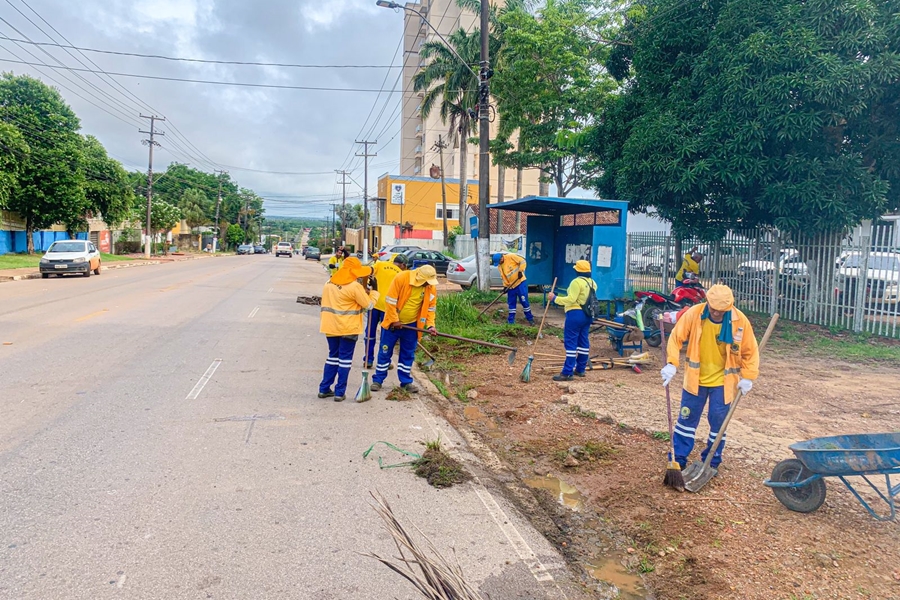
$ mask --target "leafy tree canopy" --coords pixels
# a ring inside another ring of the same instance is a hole
[[[610,70],[624,77],[625,90],[605,110],[593,136],[592,153],[605,170],[594,186],[599,192],[631,201],[632,209],[654,208],[680,232],[690,232],[712,239],[733,228],[773,225],[785,231],[837,231],[900,205],[900,0],[713,0],[685,7],[680,0],[653,0],[644,13],[623,29],[620,43],[610,60]]]
[[[94,137],[89,135],[82,139],[83,165],[85,176],[84,190],[88,208],[100,213],[107,224],[111,227],[117,227],[132,214],[136,199],[131,184],[128,173],[118,161],[110,158],[102,144]]]

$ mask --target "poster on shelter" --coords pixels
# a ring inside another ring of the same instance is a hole
[[[391,204],[396,205],[405,205],[405,184],[398,184],[394,183],[396,184],[392,184],[391,191]]]
[[[565,247],[565,262],[568,264],[573,264],[579,260],[586,260],[590,261],[591,251],[591,244],[567,244]]]
[[[611,267],[612,261],[612,246],[598,246],[596,266],[602,268],[607,268]]]

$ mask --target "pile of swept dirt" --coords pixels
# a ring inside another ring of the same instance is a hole
[[[729,444],[719,476],[697,494],[680,494],[663,487],[667,444],[661,432],[666,430],[665,403],[656,366],[650,365],[639,375],[629,370],[589,371],[586,379],[559,385],[549,379],[555,371],[535,368],[529,385],[519,382],[525,351],[511,368],[500,359],[454,357],[454,367],[441,374],[447,384],[449,399],[442,400],[445,409],[483,435],[485,441],[517,471],[522,480],[552,474],[578,489],[583,513],[559,507],[555,516],[557,531],[545,533],[574,564],[586,570],[614,554],[633,572],[641,572],[650,594],[659,600],[680,599],[814,600],[828,598],[900,599],[900,526],[894,522],[881,523],[871,518],[840,484],[829,480],[826,505],[810,515],[788,512],[762,483],[776,462],[791,455],[786,444],[818,435],[900,430],[896,370],[766,353],[761,378],[729,427]],[[578,461],[578,466],[562,466],[573,447],[608,448],[601,456]],[[563,354],[561,340],[549,335],[541,342],[540,352]],[[604,335],[592,338],[592,354],[613,355]],[[610,527],[620,535],[618,543],[606,543]]]

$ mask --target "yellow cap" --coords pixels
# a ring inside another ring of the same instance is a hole
[[[578,260],[574,266],[574,271],[581,273],[591,273],[591,267],[590,263],[586,260]]]
[[[435,286],[438,285],[437,274],[435,268],[431,265],[423,265],[415,270],[415,278],[414,285],[418,287],[426,284]]]
[[[706,296],[709,307],[718,311],[726,311],[731,309],[734,304],[734,298],[732,290],[727,285],[717,284],[709,288]]]

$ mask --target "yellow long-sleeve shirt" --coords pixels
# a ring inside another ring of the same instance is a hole
[[[377,288],[380,292],[380,296],[374,306],[374,308],[383,312],[385,311],[385,305],[386,293],[389,289],[395,277],[404,270],[391,261],[376,261],[373,267],[375,279],[377,283]]]
[[[580,309],[586,303],[589,292],[589,288],[593,288],[596,292],[597,287],[596,282],[587,277],[579,276],[574,279],[567,289],[567,295],[563,296],[556,296],[554,300],[555,304],[565,307],[565,312],[572,310]]]
[[[363,286],[356,281],[340,286],[328,281],[323,289],[320,312],[320,332],[328,336],[346,336],[359,335],[363,330],[363,315],[365,311],[372,307],[379,296],[378,292],[373,290],[367,294]]]
[[[516,254],[509,253],[504,255],[500,261],[499,270],[504,286],[508,288],[521,283],[525,280],[525,271],[527,264],[524,258]]]
[[[676,281],[683,281],[688,273],[690,273],[699,276],[700,272],[700,268],[699,263],[694,260],[691,253],[685,254],[683,262],[679,270],[676,275]]]

